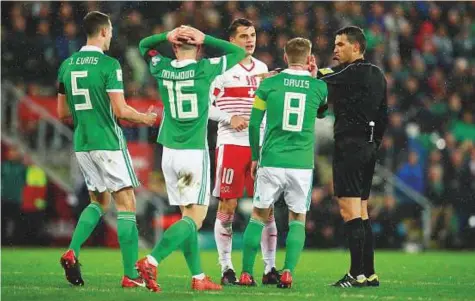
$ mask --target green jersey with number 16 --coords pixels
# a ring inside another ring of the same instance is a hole
[[[312,77],[308,71],[286,69],[279,74],[264,80],[257,90],[250,121],[250,142],[253,160],[260,160],[260,166],[305,169],[312,169],[314,165],[315,117],[324,118],[327,106],[326,101],[328,93],[326,83]],[[267,121],[261,153],[259,151],[259,127],[265,111],[267,115]]]
[[[177,61],[160,55],[153,47],[167,41],[167,32],[145,38],[140,42],[139,47],[141,53],[148,62],[151,73],[157,81],[159,91],[164,107],[162,121],[157,141],[166,147],[176,149],[205,149],[207,144],[207,127],[210,102],[209,94],[210,86],[215,78],[241,61],[245,56],[245,51],[241,48],[228,42],[206,35],[203,42],[207,46],[215,47],[227,54],[223,56],[197,61],[190,59]]]
[[[152,75],[156,78],[158,85],[160,94],[164,107],[162,121],[157,141],[168,148],[179,149],[204,149],[206,145],[207,135],[208,114],[210,102],[209,95],[210,85],[214,78],[226,70],[226,56],[208,59],[203,59],[199,61],[191,60],[184,60],[180,61],[169,59],[158,54],[150,59],[150,68]]]
[[[123,92],[122,71],[119,62],[115,59],[104,54],[100,48],[93,46],[84,46],[61,64],[58,75],[58,82],[63,85],[68,106],[74,122],[74,151],[79,152],[98,150],[118,150],[126,148],[126,143],[121,130],[113,113],[108,92]]]

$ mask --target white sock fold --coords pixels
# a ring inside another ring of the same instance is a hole
[[[192,276],[192,278],[200,280],[203,280],[205,278],[205,274],[203,273],[200,274]]]
[[[265,274],[269,273],[274,266],[275,268],[275,262],[277,243],[277,229],[274,217],[273,215],[268,217],[269,219],[265,226],[263,230],[261,244],[262,256],[264,263],[265,268],[264,269]]]
[[[217,217],[215,221],[214,233],[219,257],[219,262],[221,266],[222,273],[228,269],[234,269],[231,259],[232,245],[232,234],[233,236],[232,223],[234,218],[234,214],[228,214],[218,212]]]
[[[149,261],[149,263],[156,267],[157,265],[158,267],[158,263],[154,257],[150,255],[148,255],[146,256],[148,261]]]

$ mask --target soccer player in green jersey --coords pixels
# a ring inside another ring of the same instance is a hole
[[[74,285],[84,285],[78,260],[80,247],[87,240],[110,203],[112,193],[118,213],[117,230],[124,268],[123,287],[143,287],[146,285],[133,267],[138,257],[138,234],[135,215],[135,197],[133,188],[140,185],[134,172],[124,136],[116,118],[125,119],[138,124],[152,125],[156,119],[156,114],[152,113],[153,107],[146,113],[140,113],[125,103],[123,92],[123,83],[121,66],[117,60],[104,54],[109,48],[112,35],[112,26],[108,15],[94,11],[87,14],[83,20],[88,43],[61,64],[58,77],[59,86],[58,93],[58,114],[61,120],[71,116],[74,124],[74,150],[91,197],[91,204],[82,211],[68,250],[63,254],[60,261],[65,271],[67,280]]]
[[[244,49],[225,41],[216,39],[188,26],[183,26],[174,30],[145,38],[140,42],[139,49],[149,63],[150,70],[157,82],[164,107],[162,123],[158,136],[158,143],[163,145],[162,164],[170,205],[180,206],[183,218],[165,231],[160,241],[148,256],[138,261],[136,265],[148,288],[156,293],[161,290],[156,281],[157,265],[176,249],[181,247],[192,276],[192,290],[220,290],[221,286],[213,282],[205,276],[201,268],[197,235],[208,210],[210,190],[209,180],[210,176],[207,140],[207,126],[210,102],[209,95],[210,86],[214,78],[240,62],[246,55]],[[197,54],[202,44],[216,47],[227,54],[216,58],[196,60]],[[159,54],[152,48],[167,41],[171,42],[177,59],[172,60]]]
[[[286,243],[286,256],[282,275],[277,287],[288,288],[292,286],[292,275],[304,246],[305,236],[305,219],[310,203],[314,163],[315,125],[315,117],[323,118],[326,112],[327,85],[322,81],[317,79],[308,71],[312,64],[311,41],[301,38],[294,38],[286,43],[284,58],[289,67],[284,71],[263,81],[257,90],[249,125],[249,139],[252,152],[252,162],[251,173],[256,175],[256,183],[253,203],[254,207],[250,221],[244,233],[243,262],[243,270],[239,281],[241,285],[251,286],[256,285],[253,276],[253,268],[263,229],[273,204],[283,194],[289,210],[289,230]],[[259,148],[259,129],[265,113],[267,113],[267,122],[262,149]]]

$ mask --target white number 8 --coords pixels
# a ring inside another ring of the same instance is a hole
[[[286,131],[296,132],[300,132],[302,131],[306,100],[306,94],[290,92],[286,92],[284,97],[284,101],[283,122],[282,129]],[[297,121],[295,125],[290,124],[290,118],[291,114],[297,114]],[[291,107],[291,103],[292,99],[298,100],[298,107]]]

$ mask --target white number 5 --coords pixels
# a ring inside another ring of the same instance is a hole
[[[89,110],[93,108],[91,103],[90,94],[88,89],[82,89],[78,88],[77,81],[78,78],[86,78],[89,72],[85,71],[72,71],[71,73],[72,95],[75,96],[84,96],[85,98],[85,103],[75,104],[75,109],[76,111],[83,110]]]

